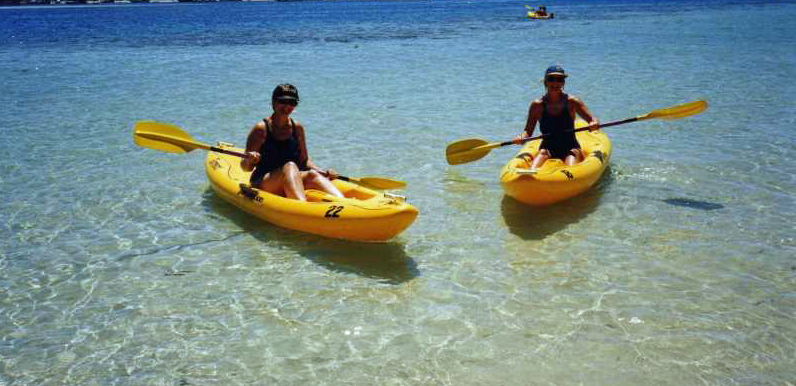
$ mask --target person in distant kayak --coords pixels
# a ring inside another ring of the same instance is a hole
[[[526,136],[531,137],[538,121],[540,130],[545,136],[542,140],[539,153],[532,159],[531,170],[538,169],[549,158],[562,159],[566,165],[573,165],[583,161],[585,156],[576,138],[574,131],[576,114],[582,117],[588,124],[588,131],[594,131],[599,129],[599,120],[590,113],[585,103],[578,98],[563,92],[566,78],[568,76],[560,65],[552,65],[545,72],[544,85],[547,92],[540,98],[535,100],[530,104],[528,116],[524,132],[514,138],[513,142],[520,145]]]
[[[541,17],[547,16],[546,7],[544,6],[539,6],[539,9],[535,12],[537,16],[543,16]]]
[[[337,173],[331,169],[323,170],[314,164],[308,155],[305,139],[305,130],[302,124],[289,117],[300,101],[296,87],[289,84],[280,84],[272,92],[272,102],[273,114],[256,123],[247,138],[245,157],[240,163],[244,171],[253,171],[250,182],[253,187],[276,194],[284,194],[285,197],[306,201],[305,188],[317,189],[339,197],[344,196],[331,181],[337,177]]]

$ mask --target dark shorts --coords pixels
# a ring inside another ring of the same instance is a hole
[[[551,154],[551,158],[563,159],[570,155],[572,149],[580,149],[579,143],[575,140],[543,140],[540,146],[541,149],[547,149]]]

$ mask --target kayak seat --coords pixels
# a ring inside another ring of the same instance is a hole
[[[359,189],[351,189],[343,192],[344,196],[348,198],[360,200],[367,200],[372,198],[376,196],[376,194],[367,192],[367,191]]]
[[[305,189],[305,195],[308,202],[331,202],[340,201],[340,198],[319,190],[313,189]]]
[[[528,152],[522,152],[518,154],[515,157],[524,161],[529,165],[527,166],[529,166],[533,158],[533,157],[532,153]]]

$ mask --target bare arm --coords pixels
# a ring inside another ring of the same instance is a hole
[[[300,161],[306,160],[307,167],[311,170],[318,170],[317,168],[309,157],[306,145],[305,134],[304,128],[302,124],[296,120],[294,120],[295,126],[296,131],[297,129],[297,136],[299,140],[300,154]]]
[[[528,137],[532,136],[534,130],[537,123],[541,117],[543,112],[543,105],[541,100],[534,100],[531,104],[529,108],[529,112],[524,131]]]
[[[241,168],[245,171],[252,171],[259,162],[262,156],[259,151],[266,138],[267,134],[266,128],[264,122],[260,120],[252,129],[247,138],[246,149],[245,153],[247,157],[241,160]]]
[[[308,169],[313,170],[331,179],[335,179],[337,177],[337,173],[331,169],[324,170],[317,166],[308,155],[307,146],[306,148],[305,131],[303,125],[299,122],[295,120],[296,128],[297,132],[300,143],[300,154],[301,160],[306,160],[306,165]]]
[[[525,127],[524,132],[515,137],[513,141],[516,144],[521,144],[523,137],[531,137],[535,128],[537,123],[541,117],[543,110],[543,105],[541,101],[537,99],[532,102],[529,107],[528,115]]]
[[[589,130],[592,131],[599,129],[599,121],[596,117],[591,114],[586,105],[586,104],[576,97],[570,97],[571,105],[575,108],[575,112],[587,122],[589,123]]]

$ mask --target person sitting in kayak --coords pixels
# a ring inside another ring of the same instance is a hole
[[[562,67],[558,65],[552,65],[545,72],[544,85],[546,89],[546,94],[530,104],[528,116],[524,132],[514,138],[513,143],[522,144],[525,137],[531,137],[538,121],[543,136],[539,153],[533,158],[530,169],[535,170],[542,166],[545,161],[550,158],[562,159],[566,165],[573,165],[583,161],[585,157],[575,135],[575,116],[580,115],[588,124],[588,131],[594,131],[599,129],[599,120],[590,113],[585,103],[575,96],[564,93],[563,89],[567,75]]]
[[[323,170],[316,166],[308,156],[305,139],[305,132],[303,124],[289,117],[299,102],[298,90],[291,84],[277,85],[272,94],[272,102],[273,114],[255,125],[248,136],[246,146],[246,158],[242,159],[241,166],[245,171],[253,171],[250,181],[250,186],[276,194],[282,194],[286,197],[306,201],[305,188],[317,189],[339,197],[344,196],[331,181],[337,177],[337,173],[331,169]]]
[[[547,16],[546,7],[544,6],[539,6],[539,9],[535,12],[537,16],[538,16],[542,17]]]

